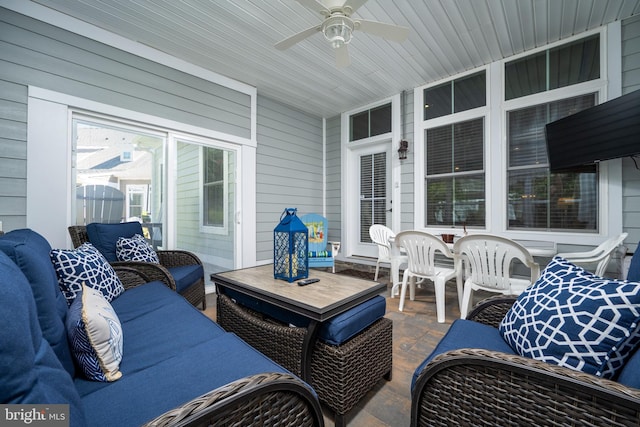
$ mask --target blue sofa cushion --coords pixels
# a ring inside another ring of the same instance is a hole
[[[638,246],[632,257],[630,264],[629,269],[627,276],[627,280],[636,282],[640,282],[640,241]]]
[[[223,335],[226,333],[222,328],[161,282],[155,281],[129,289],[111,303],[121,323],[123,338],[123,357],[119,367],[123,377],[118,382],[131,375],[149,368],[162,361],[173,358],[190,348]],[[114,383],[104,383],[93,381],[76,381],[79,393],[84,396]]]
[[[143,236],[139,234],[135,234],[132,238],[123,237],[119,237],[116,243],[116,256],[119,261],[130,261],[145,262],[159,264],[160,262],[157,254],[151,245],[147,242]]]
[[[142,226],[138,221],[112,224],[91,223],[86,226],[86,229],[89,240],[105,257],[110,262],[118,261],[116,251],[116,243],[119,237],[131,238],[136,234],[143,235]]]
[[[322,323],[319,333],[319,338],[326,343],[339,346],[385,315],[386,311],[386,299],[379,295],[369,300],[364,302],[349,310]]]
[[[58,280],[59,285],[69,305],[73,302],[77,295],[82,289],[83,284],[101,291],[107,300],[111,301],[125,291],[124,287],[114,269],[99,251],[90,243],[85,243],[73,250],[59,249],[52,249],[50,255]]]
[[[288,372],[230,332],[187,348],[180,348],[167,339],[163,347],[174,348],[175,356],[160,358],[152,354],[146,356],[153,359],[149,368],[132,373],[124,371],[121,379],[112,383],[94,383],[103,387],[93,388],[89,394],[81,393],[87,413],[92,413],[92,426],[138,426],[171,409],[178,407],[195,398],[214,389],[246,376],[267,372]],[[75,382],[79,390],[85,390],[83,385],[87,380],[77,378]],[[123,362],[128,359],[136,356],[126,353]],[[129,398],[134,392],[136,399]]]
[[[167,269],[175,281],[176,285],[176,292],[181,293],[196,282],[204,277],[204,273],[203,266],[199,264],[192,264],[190,265],[171,267]]]
[[[614,379],[640,340],[640,283],[606,279],[592,274],[560,257],[555,257],[547,266],[538,280],[521,294],[500,324],[500,333],[518,354],[610,379]]]
[[[466,348],[475,348],[501,352],[512,355],[516,353],[513,350],[505,341],[499,333],[498,329],[484,324],[464,319],[456,319],[447,332],[429,356],[418,366],[413,375],[411,386],[411,390],[413,390],[418,377],[429,362],[438,355],[448,351]]]
[[[640,352],[637,348],[628,360],[623,367],[618,376],[617,381],[622,384],[629,386],[629,387],[640,388]]]
[[[4,404],[69,404],[71,426],[86,426],[86,421],[83,414],[83,405],[69,374],[63,367],[53,350],[42,334],[33,293],[25,276],[4,252],[0,252],[0,325],[0,396],[0,401]]]
[[[35,301],[41,330],[44,337],[49,343],[60,361],[72,377],[75,373],[75,368],[64,325],[67,315],[68,305],[58,285],[57,277],[49,256],[51,248],[46,239],[38,233],[28,229],[19,229],[7,233],[0,237],[0,251],[8,255],[11,260],[18,266],[29,282]]]
[[[319,339],[331,345],[341,345],[385,315],[386,309],[386,299],[379,295],[354,307],[349,310],[322,323],[318,335]],[[224,292],[239,304],[243,305],[255,311],[266,315],[283,323],[299,327],[307,327],[310,322],[308,318],[271,304],[227,288]]]
[[[82,291],[78,295],[70,307],[66,325],[74,356],[85,376],[91,380],[108,382],[117,380],[122,376],[119,367],[123,352],[123,337],[121,324],[114,310],[99,290],[83,285]]]

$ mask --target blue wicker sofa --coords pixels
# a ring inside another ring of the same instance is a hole
[[[620,281],[595,276],[557,256],[545,269],[539,279],[518,297],[500,296],[481,301],[465,319],[456,319],[434,350],[416,369],[411,384],[412,401],[411,426],[463,425],[490,426],[510,425],[571,426],[640,426],[640,282]]]
[[[33,230],[23,229],[10,232],[0,237],[0,400],[4,404],[42,405],[69,404],[70,426],[208,425],[290,425],[323,426],[323,420],[317,396],[308,385],[231,333],[227,332],[195,308],[183,297],[159,281],[149,282],[137,270],[125,267],[114,268],[125,290],[106,304],[93,302],[107,301],[100,291],[83,286],[69,306],[66,295],[60,289],[49,242]],[[108,346],[122,336],[122,347],[113,346],[96,362],[86,354],[101,354],[96,340],[102,336],[88,329],[100,324],[90,310],[101,310],[109,307],[116,317],[103,316],[107,321]],[[90,344],[82,347],[77,335],[67,333],[78,326],[87,327]],[[98,376],[90,380],[86,372],[94,373],[97,368]],[[114,357],[119,355],[119,366],[114,366]],[[82,322],[76,320],[79,309]]]

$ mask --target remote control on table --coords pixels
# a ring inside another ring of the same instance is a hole
[[[317,278],[308,278],[310,279],[306,279],[298,281],[298,285],[300,286],[304,286],[314,283],[321,281]]]

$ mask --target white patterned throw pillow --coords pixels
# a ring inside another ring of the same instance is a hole
[[[113,268],[102,254],[90,243],[85,243],[74,250],[58,249],[52,249],[50,254],[58,279],[58,284],[70,306],[77,293],[81,291],[83,283],[94,289],[100,290],[109,303],[124,291],[124,287]]]
[[[640,341],[640,283],[606,279],[592,274],[560,257],[556,257],[547,266],[538,280],[520,295],[499,326],[500,332],[508,344],[520,355],[596,375],[605,378],[614,378]]]
[[[123,337],[121,325],[116,313],[100,291],[91,288],[85,285],[70,307],[66,322],[67,333],[73,354],[84,375],[91,380],[105,382],[110,382],[121,378],[122,374],[119,368],[123,352]]]
[[[116,255],[119,261],[133,261],[154,263],[159,264],[159,259],[157,254],[151,245],[147,242],[143,236],[139,234],[136,234],[130,238],[120,237],[116,243]]]

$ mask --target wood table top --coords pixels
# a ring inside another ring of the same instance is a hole
[[[274,278],[273,264],[260,266],[212,274],[210,279],[218,285],[225,286],[298,313],[319,321],[323,321],[375,296],[386,289],[386,285],[371,281],[343,275],[316,270],[311,270],[308,278],[317,278],[321,281],[305,286],[300,286],[295,282],[290,283],[284,280]]]

